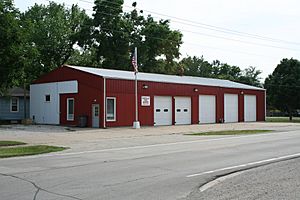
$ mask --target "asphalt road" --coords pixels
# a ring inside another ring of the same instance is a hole
[[[298,158],[268,165],[245,171],[241,173],[232,174],[222,181],[214,185],[212,185],[204,191],[198,191],[191,195],[190,195],[189,199],[202,200],[209,199],[228,200],[226,199],[235,200],[239,199],[254,200],[272,200],[276,199],[285,200],[298,200],[300,197],[300,172],[299,168],[300,164],[300,159]]]
[[[278,132],[269,134],[223,137],[216,137],[202,139],[196,136],[187,141],[182,141],[149,145],[104,149],[82,152],[76,152],[53,154],[20,158],[4,159],[0,160],[0,200],[22,200],[41,199],[45,200],[64,199],[85,199],[89,200],[100,199],[127,199],[134,200],[161,199],[165,200],[184,199],[191,199],[206,194],[209,199],[218,199],[218,197],[208,193],[212,188],[199,194],[199,188],[217,177],[233,172],[258,166],[285,159],[289,159],[300,156],[300,130],[291,130],[287,132]],[[237,199],[243,199],[244,196],[236,196]],[[271,175],[277,177],[276,172]]]

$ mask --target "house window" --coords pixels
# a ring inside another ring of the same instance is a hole
[[[67,98],[67,121],[73,121],[74,119],[74,98]]]
[[[116,121],[116,98],[114,97],[107,97],[106,106],[106,120],[109,121]]]
[[[19,98],[15,97],[12,97],[11,100],[11,106],[9,107],[11,107],[10,111],[13,112],[19,112]]]
[[[45,95],[45,102],[50,102],[51,98],[50,99],[50,95]]]

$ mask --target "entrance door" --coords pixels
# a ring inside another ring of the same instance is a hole
[[[92,127],[95,128],[99,128],[99,104],[93,104],[92,107]]]
[[[189,97],[175,97],[175,121],[176,125],[180,125],[191,124],[191,98]]]

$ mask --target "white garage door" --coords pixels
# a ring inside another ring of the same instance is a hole
[[[238,122],[238,95],[234,94],[224,94],[224,117],[225,123],[234,122]]]
[[[191,124],[191,98],[189,97],[175,97],[175,123],[176,125],[185,124]]]
[[[256,96],[254,95],[245,95],[244,98],[244,121],[247,122],[256,121]]]
[[[162,125],[172,125],[172,97],[166,96],[155,96],[154,99],[154,124],[155,126]]]
[[[216,123],[216,97],[213,95],[200,95],[199,98],[199,123]]]

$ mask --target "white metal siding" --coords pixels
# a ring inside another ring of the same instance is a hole
[[[36,123],[47,124],[59,124],[60,103],[59,94],[76,93],[78,92],[78,85],[77,81],[67,81],[63,82],[56,82],[50,83],[36,84],[30,85],[30,119],[34,116],[34,120]],[[45,95],[50,95],[50,102],[45,102]]]
[[[244,120],[245,122],[249,122],[256,121],[256,96],[254,95],[245,95],[244,98]]]
[[[154,99],[154,124],[155,126],[162,125],[172,125],[172,97],[166,96],[155,96]]]
[[[216,123],[216,96],[212,95],[200,95],[199,98],[199,123],[203,124],[206,123]]]
[[[176,125],[187,124],[191,124],[191,98],[189,97],[175,97],[175,123]]]
[[[224,117],[225,123],[234,122],[238,122],[238,95],[236,94],[224,94]]]

